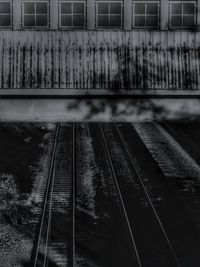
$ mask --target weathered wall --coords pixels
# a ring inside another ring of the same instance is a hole
[[[0,33],[0,88],[92,88],[109,88],[113,89],[122,88],[137,89],[135,88],[145,89],[149,88],[168,89],[172,88],[181,89],[198,89],[200,86],[200,32],[193,32],[135,31],[73,31],[69,32],[53,31],[46,32],[36,31],[6,31]]]

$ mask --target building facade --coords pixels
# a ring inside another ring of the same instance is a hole
[[[66,1],[52,0],[48,1],[42,0],[0,0],[0,89],[87,89],[124,89],[128,90],[137,89],[200,89],[200,33],[199,29],[200,13],[200,0],[196,1],[161,0],[157,1],[151,0],[147,1],[133,0],[116,1],[112,0],[80,0]]]
[[[106,29],[117,29],[128,30],[139,29],[137,30],[146,29],[172,30],[185,29],[197,30],[200,20],[200,0],[180,0],[145,0],[147,1],[139,0],[80,0],[35,0],[0,0],[0,29],[15,30],[33,29],[42,30],[64,30],[81,29],[85,30]]]

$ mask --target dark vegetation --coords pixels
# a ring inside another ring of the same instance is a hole
[[[0,146],[1,150],[0,165],[0,222],[11,225],[21,231],[26,233],[31,236],[33,235],[30,223],[35,221],[34,209],[40,204],[34,202],[33,200],[29,200],[32,194],[39,194],[33,190],[39,190],[33,187],[35,180],[42,170],[43,166],[43,157],[49,144],[49,140],[46,135],[46,134],[50,132],[46,124],[39,123],[0,123]]]
[[[43,150],[42,144],[44,135],[47,131],[44,126],[38,124],[24,123],[2,123],[0,126],[0,147],[1,149],[0,166],[1,173],[12,174],[15,180],[16,184],[18,188],[21,193],[30,193],[32,184],[32,178],[37,170],[37,161]]]
[[[38,199],[38,194],[40,194],[40,182],[38,183],[38,179],[42,179],[45,174],[45,161],[49,156],[48,151],[51,151],[51,138],[54,131],[54,126],[43,123],[0,123],[0,146],[1,150],[0,165],[0,253],[1,249],[6,251],[6,257],[0,257],[0,266],[4,266],[8,267],[13,266],[21,266],[18,264],[22,258],[30,258],[30,252],[35,233],[34,229],[37,223],[38,217],[37,209],[40,208],[41,204]]]

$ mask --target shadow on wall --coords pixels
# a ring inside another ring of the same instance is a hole
[[[31,41],[23,42],[18,41],[15,43],[12,41],[1,40],[2,45],[0,48],[1,57],[0,78],[0,88],[55,88],[104,89],[163,89],[198,89],[200,84],[200,49],[198,45],[190,45],[185,42],[178,45],[170,45],[159,43],[154,44],[151,42],[141,42],[141,45],[135,44],[131,42],[131,36],[124,42],[109,36],[107,41],[102,40],[97,44],[91,41],[83,41],[71,40],[68,35],[69,44],[58,36],[58,39],[54,40],[55,37],[46,36],[51,40],[51,44]]]
[[[130,91],[130,84],[135,88],[143,90],[154,88],[185,89],[198,89],[199,80],[198,75],[198,67],[195,62],[200,55],[200,50],[194,50],[184,45],[185,46],[175,48],[171,47],[165,50],[160,47],[152,48],[148,48],[143,45],[141,48],[135,48],[135,61],[133,58],[133,51],[127,46],[123,46],[123,55],[117,58],[117,67],[115,67],[115,73],[112,80],[107,84],[110,90],[114,92],[121,88],[125,88]],[[108,120],[110,119],[126,121],[137,120],[149,120],[178,119],[198,119],[200,115],[199,101],[197,99],[195,106],[193,101],[187,100],[163,100],[143,99],[107,100],[103,99],[99,100],[91,100],[74,100],[65,107],[67,111],[75,112],[79,111],[80,113],[85,114],[83,120],[95,120],[99,119]],[[96,80],[100,81],[100,87],[105,87],[107,78],[106,74],[102,74],[98,77],[95,73]],[[118,55],[118,53],[115,49],[115,54]]]
[[[114,75],[117,77],[121,77],[121,82],[116,82],[116,78],[111,83],[110,88],[116,88],[120,84],[119,88],[153,89],[198,89],[199,81],[199,66],[197,60],[199,60],[200,50],[193,49],[184,44],[183,46],[171,47],[164,49],[160,46],[152,47],[151,45],[147,46],[143,43],[141,47],[137,47],[133,50],[128,45],[123,48],[124,54],[121,58],[117,60],[118,64],[118,72]],[[135,54],[135,57],[132,55]]]
[[[149,121],[170,119],[175,120],[195,120],[200,119],[200,104],[199,100],[179,99],[125,99],[120,100],[116,99],[108,100],[104,99],[98,100],[71,100],[71,102],[66,105],[66,114],[80,114],[78,118],[76,115],[76,120],[87,121],[113,121],[111,120],[128,122],[133,121]]]

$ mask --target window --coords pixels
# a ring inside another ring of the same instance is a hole
[[[194,2],[171,2],[170,5],[170,27],[173,28],[193,28],[195,27],[196,17],[196,3]]]
[[[84,28],[85,26],[85,2],[60,2],[59,8],[60,16],[60,20],[59,22],[60,28]]]
[[[122,2],[97,2],[97,7],[96,5],[97,11],[97,27],[102,28],[110,27],[113,28],[121,28],[122,24]]]
[[[10,28],[11,26],[11,2],[4,2],[0,1],[0,27],[5,28]]]
[[[133,5],[133,26],[137,28],[158,28],[159,26],[159,2],[134,2]]]
[[[44,28],[48,27],[48,2],[24,2],[23,7],[23,26],[26,27],[36,27],[40,28],[40,27]]]

